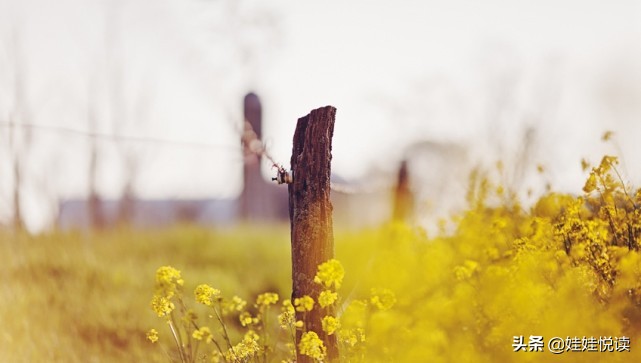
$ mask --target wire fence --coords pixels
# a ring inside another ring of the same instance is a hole
[[[116,142],[127,142],[153,144],[172,146],[219,150],[237,151],[241,150],[239,145],[227,145],[189,141],[161,138],[132,135],[112,134],[77,129],[68,127],[60,126],[25,123],[18,123],[0,122],[0,128],[10,129],[15,128],[25,129],[48,132],[59,134],[73,135],[90,139],[95,139]]]
[[[279,184],[290,183],[293,177],[286,169],[282,163],[278,163],[268,151],[263,141],[259,139],[249,122],[245,120],[243,129],[236,129],[240,141],[238,145],[208,143],[173,139],[133,135],[114,134],[90,131],[63,126],[28,123],[20,123],[0,122],[0,129],[19,129],[46,132],[61,135],[68,135],[90,139],[121,143],[133,143],[197,149],[208,151],[223,152],[229,152],[234,161],[243,162],[245,156],[252,154],[261,157],[265,157],[276,170],[276,177],[271,179]],[[357,186],[345,183],[331,182],[331,190],[345,194],[365,194],[374,193],[390,187],[386,185],[361,185]]]

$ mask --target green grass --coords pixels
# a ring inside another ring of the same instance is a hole
[[[145,339],[146,330],[161,324],[148,305],[153,293],[154,273],[159,266],[171,265],[182,271],[187,295],[200,283],[207,283],[220,289],[228,296],[238,295],[251,300],[259,292],[274,291],[286,297],[290,292],[289,226],[257,227],[242,226],[231,229],[215,230],[183,226],[164,230],[150,231],[117,230],[94,234],[78,232],[42,234],[38,236],[16,235],[0,231],[0,254],[3,258],[0,291],[0,362],[132,362],[167,361],[161,350]]]

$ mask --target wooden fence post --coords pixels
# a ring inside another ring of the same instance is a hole
[[[336,110],[332,105],[312,110],[308,115],[298,119],[293,141],[291,164],[294,182],[288,185],[291,230],[292,266],[293,292],[291,300],[307,295],[311,296],[316,302],[321,288],[313,281],[318,265],[332,258],[334,254],[332,215],[332,206],[330,199],[331,149]],[[338,353],[335,335],[327,335],[322,331],[321,319],[327,313],[322,311],[319,305],[315,304],[314,309],[307,313],[297,313],[297,320],[303,320],[307,330],[316,332],[327,348],[328,361],[336,360]],[[297,346],[297,363],[313,362],[309,357],[299,354]],[[302,331],[297,333],[297,343],[301,339]]]
[[[242,222],[252,221],[264,221],[266,218],[267,210],[270,206],[268,198],[269,194],[266,190],[268,186],[261,176],[261,156],[252,153],[245,156],[243,172],[243,189],[240,198],[240,215]],[[245,121],[249,123],[258,140],[262,140],[262,106],[259,97],[253,93],[249,93],[244,97],[243,104],[243,110]]]
[[[403,160],[399,169],[397,183],[394,193],[394,199],[393,220],[398,221],[409,222],[413,214],[414,204],[413,194],[410,187],[408,167],[407,161]]]

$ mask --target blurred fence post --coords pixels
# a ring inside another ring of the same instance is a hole
[[[334,254],[332,215],[332,205],[330,199],[331,151],[336,109],[330,105],[311,111],[308,115],[298,119],[293,141],[293,148],[291,163],[293,181],[288,187],[291,230],[292,266],[293,289],[292,299],[308,295],[317,301],[321,287],[313,282],[318,265],[332,258]],[[303,314],[297,312],[297,320],[303,320],[308,331],[315,331],[325,344],[329,361],[337,360],[338,352],[335,335],[327,335],[322,331],[321,318],[328,313],[321,310],[320,305],[316,304],[311,312]],[[299,354],[297,346],[297,363],[313,363],[311,358]],[[302,331],[297,331],[297,342],[301,340]]]
[[[240,197],[240,218],[245,222],[250,220],[257,221],[265,220],[268,216],[270,207],[269,200],[269,194],[266,189],[270,186],[263,179],[261,173],[261,159],[260,155],[253,154],[245,155],[243,175],[243,190]],[[262,106],[259,97],[254,93],[249,93],[244,97],[243,104],[243,110],[245,121],[249,122],[258,139],[262,139]]]
[[[414,202],[413,194],[410,187],[407,161],[403,160],[399,169],[397,183],[394,194],[394,201],[393,220],[398,221],[409,222],[413,214]]]

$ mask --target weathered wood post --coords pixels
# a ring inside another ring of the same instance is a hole
[[[267,183],[262,179],[261,170],[261,156],[253,153],[245,155],[245,159],[243,173],[243,190],[240,199],[240,217],[244,221],[265,219],[265,209],[270,207],[266,199],[268,195],[265,190]],[[245,120],[250,124],[253,131],[260,141],[262,137],[262,106],[259,97],[253,93],[249,93],[244,97],[243,104],[243,111]]]
[[[312,110],[308,115],[298,119],[293,141],[291,164],[294,182],[288,185],[291,230],[292,266],[293,289],[292,299],[308,295],[317,300],[321,288],[313,281],[318,265],[332,258],[334,254],[332,215],[332,206],[330,199],[331,149],[336,110],[332,105]],[[337,344],[335,335],[327,335],[322,331],[321,319],[326,313],[316,303],[314,309],[307,313],[297,313],[297,320],[303,320],[308,331],[315,331],[325,344],[329,361],[335,360],[338,356]],[[297,353],[297,363],[313,362],[310,358]],[[297,335],[297,343],[303,333],[299,331]]]
[[[393,220],[398,221],[409,222],[412,216],[414,206],[413,199],[413,194],[410,187],[409,176],[407,161],[403,160],[399,169],[397,184],[394,193],[394,199]]]

